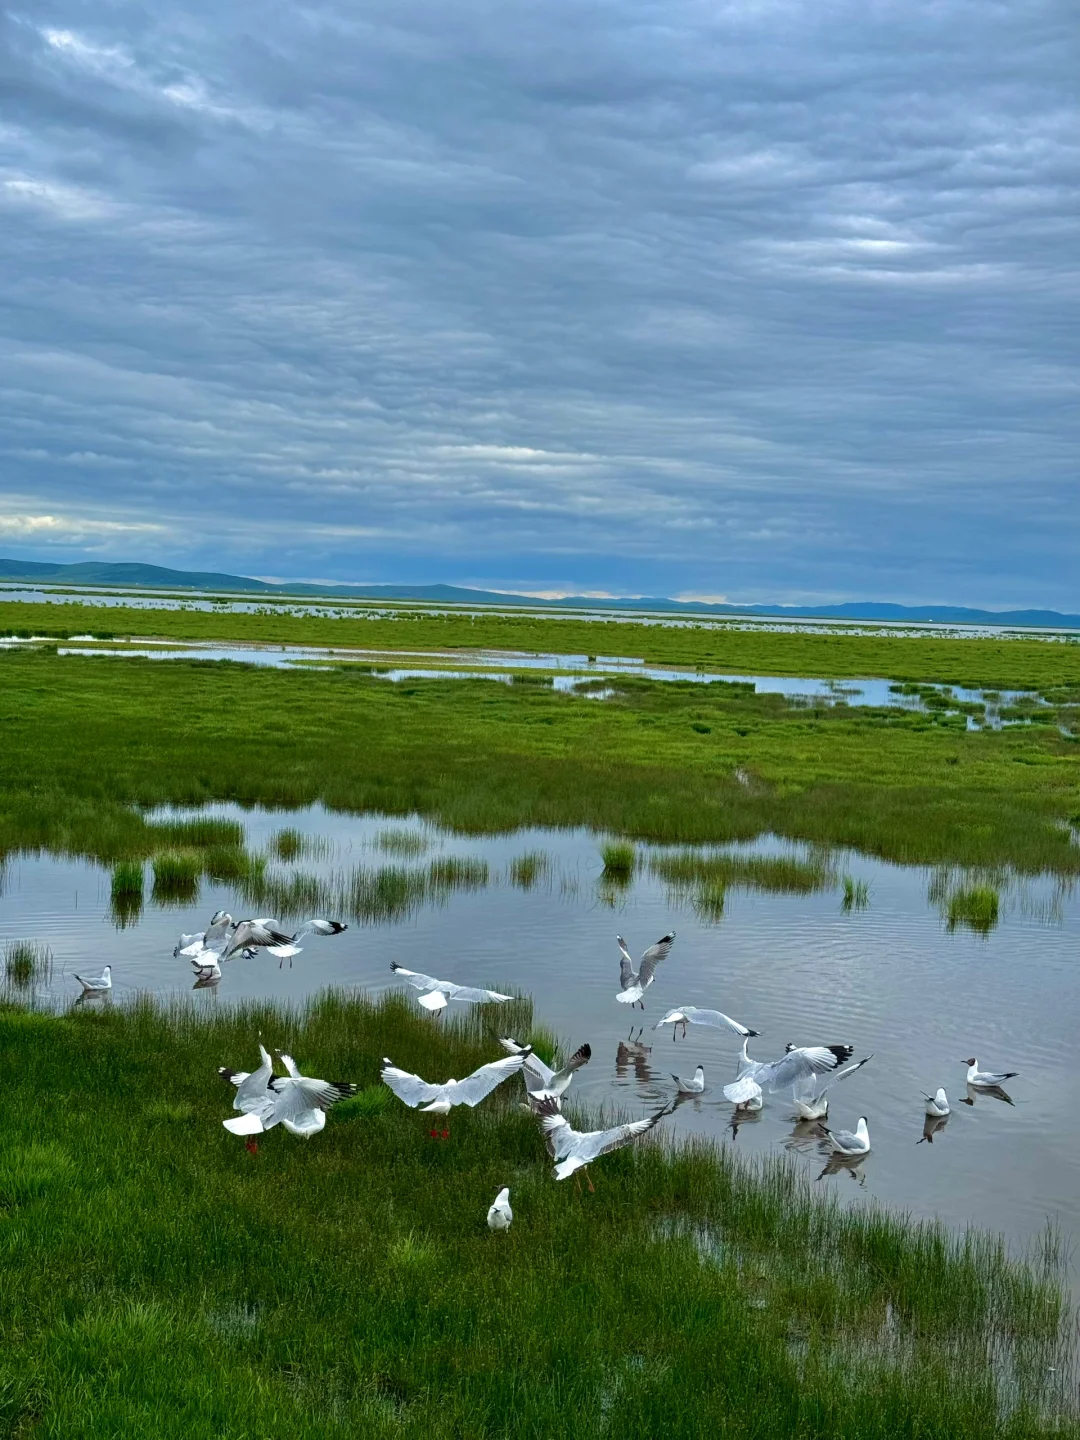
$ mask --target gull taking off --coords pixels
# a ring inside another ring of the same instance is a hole
[[[1000,1087],[1003,1082],[1016,1076],[1019,1072],[1004,1072],[998,1073],[979,1070],[977,1059],[973,1057],[965,1061],[968,1066],[967,1077],[967,1084],[975,1088],[991,1088]]]
[[[576,1132],[557,1108],[555,1101],[550,1099],[540,1103],[537,1109],[537,1116],[548,1145],[549,1152],[555,1160],[554,1175],[557,1180],[565,1179],[579,1169],[584,1169],[590,1191],[594,1190],[587,1168],[590,1163],[602,1155],[623,1147],[637,1139],[655,1126],[670,1108],[666,1105],[651,1116],[606,1130],[593,1132]]]
[[[835,1155],[852,1157],[866,1155],[871,1149],[866,1117],[860,1117],[854,1133],[846,1131],[831,1131],[825,1127],[822,1128],[832,1151]]]
[[[453,1106],[463,1104],[474,1107],[508,1077],[520,1071],[530,1050],[526,1048],[518,1053],[484,1065],[463,1080],[451,1079],[441,1084],[433,1084],[424,1080],[418,1075],[395,1067],[389,1059],[385,1059],[381,1079],[406,1105],[430,1113],[446,1115]]]
[[[638,969],[635,973],[632,957],[622,936],[616,936],[621,953],[620,968],[620,993],[615,997],[619,1002],[633,1005],[640,1004],[644,1010],[643,993],[653,981],[656,968],[668,955],[675,939],[675,932],[670,932],[644,952]]]
[[[589,1062],[592,1053],[590,1044],[583,1044],[557,1072],[553,1070],[527,1047],[522,1047],[511,1037],[500,1037],[500,1044],[512,1055],[524,1055],[522,1074],[530,1106],[548,1098],[555,1098],[561,1105],[561,1097],[569,1087],[575,1071]]]
[[[728,1028],[744,1038],[757,1036],[760,1032],[746,1027],[722,1012],[693,1006],[683,1006],[669,1011],[653,1028],[658,1029],[669,1023],[673,1025],[673,1041],[676,1037],[678,1027],[681,1023],[683,1039],[685,1038],[688,1024],[697,1024],[719,1029]]]
[[[755,1091],[767,1089],[772,1093],[790,1086],[806,1077],[827,1073],[849,1060],[853,1052],[853,1046],[843,1045],[820,1047],[791,1047],[781,1059],[771,1062],[757,1062],[746,1059],[746,1067],[734,1082],[724,1087],[725,1098],[739,1105],[754,1096]],[[745,1057],[746,1047],[744,1042],[743,1053]]]
[[[509,1188],[504,1187],[498,1194],[487,1212],[487,1226],[493,1231],[505,1231],[509,1229],[513,1218],[512,1210],[509,1201]]]
[[[214,914],[206,931],[193,934],[182,934],[173,952],[174,957],[195,957],[207,950],[217,953],[223,950],[234,925],[232,916],[225,911],[221,910]]]
[[[324,1128],[327,1110],[338,1101],[356,1093],[357,1086],[348,1082],[330,1082],[302,1075],[291,1056],[281,1053],[281,1059],[288,1073],[285,1077],[272,1077],[269,1053],[260,1045],[262,1064],[259,1070],[247,1076],[238,1084],[233,1107],[244,1111],[238,1118],[225,1120],[222,1125],[232,1133],[251,1136],[270,1129],[281,1123],[291,1133],[301,1138],[309,1138]],[[235,1083],[233,1073],[222,1069],[221,1074]]]
[[[100,976],[85,978],[77,974],[73,977],[81,983],[83,996],[107,992],[112,989],[111,966],[106,964]]]
[[[429,1011],[438,1012],[445,1009],[450,999],[471,1003],[502,1003],[514,997],[490,990],[464,986],[409,970],[395,962],[391,962],[391,970],[404,979],[411,986],[422,993],[418,995],[418,1004]]]
[[[816,1075],[806,1075],[793,1084],[793,1102],[798,1116],[805,1120],[817,1120],[825,1118],[828,1112],[829,1101],[826,1092],[831,1086],[854,1073],[874,1057],[871,1054],[831,1075],[824,1083],[819,1084]]]
[[[700,1095],[705,1090],[705,1078],[703,1066],[699,1064],[696,1068],[693,1078],[688,1080],[680,1078],[678,1075],[672,1074],[672,1078],[675,1082],[680,1096]]]
[[[941,1118],[950,1115],[950,1108],[944,1088],[939,1087],[935,1095],[924,1094],[926,1116],[934,1118]]]

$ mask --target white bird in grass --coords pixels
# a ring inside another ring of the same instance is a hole
[[[493,1231],[505,1231],[509,1229],[513,1218],[513,1214],[509,1201],[510,1188],[504,1187],[498,1194],[487,1212],[487,1226]]]
[[[220,910],[214,914],[206,931],[193,934],[182,934],[174,950],[174,957],[196,957],[204,951],[219,953],[224,950],[234,926],[233,918],[228,912]]]
[[[590,1192],[595,1190],[586,1167],[593,1161],[603,1155],[631,1143],[653,1128],[669,1111],[670,1107],[666,1105],[649,1117],[617,1126],[607,1130],[592,1132],[577,1132],[559,1111],[554,1100],[550,1099],[540,1103],[537,1109],[537,1117],[547,1142],[549,1152],[556,1161],[553,1174],[556,1180],[563,1180],[580,1169],[584,1169]]]
[[[950,1108],[944,1088],[939,1087],[935,1095],[924,1094],[926,1116],[934,1118],[944,1117],[950,1115]]]
[[[102,974],[96,977],[85,978],[75,973],[74,977],[81,984],[83,996],[107,992],[112,989],[111,966],[105,965]]]
[[[633,1005],[640,1004],[644,1010],[643,993],[653,981],[656,968],[667,956],[675,939],[675,932],[670,932],[644,952],[638,969],[635,973],[632,957],[622,936],[616,936],[621,953],[620,968],[620,993],[615,997],[619,1002]]]
[[[447,1115],[452,1107],[461,1104],[474,1107],[506,1079],[522,1070],[525,1059],[531,1052],[527,1047],[519,1053],[485,1064],[461,1081],[454,1079],[438,1084],[427,1082],[418,1075],[396,1067],[386,1057],[380,1079],[410,1108],[420,1108],[423,1112]]]
[[[871,1147],[866,1117],[859,1117],[855,1132],[841,1131],[832,1131],[823,1126],[821,1128],[834,1155],[852,1157],[861,1156],[869,1153]]]
[[[672,1077],[675,1082],[680,1096],[700,1095],[705,1090],[705,1079],[703,1066],[699,1064],[696,1068],[693,1078],[689,1080],[683,1079],[672,1073]]]
[[[445,1009],[450,999],[471,1003],[500,1003],[508,1001],[514,997],[490,990],[459,985],[452,982],[437,979],[422,973],[409,970],[395,962],[391,962],[391,970],[406,980],[409,985],[421,992],[418,997],[418,1004],[429,1011],[438,1012]]]
[[[1002,1072],[998,1073],[980,1070],[976,1058],[972,1057],[965,1062],[968,1066],[967,1078],[967,1084],[975,1088],[999,1088],[1003,1082],[1016,1076],[1019,1072]]]
[[[521,1046],[511,1037],[500,1037],[500,1044],[512,1055],[524,1055],[522,1074],[530,1106],[550,1097],[554,1098],[561,1103],[561,1097],[569,1087],[575,1071],[590,1062],[592,1052],[590,1044],[583,1044],[558,1071],[553,1070],[528,1047]]]
[[[248,1075],[238,1085],[233,1107],[244,1111],[238,1118],[225,1120],[222,1125],[232,1133],[250,1136],[273,1128],[280,1123],[291,1133],[301,1138],[308,1138],[324,1129],[327,1110],[340,1100],[356,1093],[357,1085],[347,1082],[330,1082],[302,1075],[291,1056],[281,1053],[281,1059],[288,1073],[286,1077],[273,1077],[270,1068],[270,1057],[260,1044],[260,1052],[263,1063],[258,1071]],[[233,1079],[231,1072],[221,1070],[226,1078]]]
[[[767,1088],[772,1093],[793,1085],[805,1077],[827,1073],[849,1060],[854,1048],[848,1045],[816,1047],[792,1047],[778,1060],[771,1062],[756,1062],[747,1058],[745,1042],[743,1048],[744,1064],[736,1081],[724,1087],[724,1097],[738,1105]]]
[[[829,1101],[826,1091],[841,1080],[851,1075],[873,1058],[873,1053],[831,1075],[824,1083],[819,1083],[816,1075],[805,1075],[793,1084],[793,1102],[798,1116],[805,1120],[819,1120],[827,1117]]]
[[[728,1028],[744,1038],[757,1036],[761,1032],[744,1026],[724,1013],[717,1010],[700,1008],[695,1006],[681,1006],[668,1012],[653,1028],[658,1029],[669,1023],[673,1025],[673,1041],[676,1037],[678,1027],[681,1023],[683,1038],[686,1038],[688,1024],[697,1024],[719,1029]]]

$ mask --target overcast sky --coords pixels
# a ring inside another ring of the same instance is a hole
[[[880,599],[1080,608],[1079,333],[1080,29],[1073,0],[321,0],[298,4],[47,0],[0,15],[0,554],[42,559],[132,559],[288,578],[455,582],[524,590],[699,595],[749,600]]]

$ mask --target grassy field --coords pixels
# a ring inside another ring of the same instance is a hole
[[[267,1008],[157,1011],[148,1005],[46,1016],[0,1006],[5,1112],[0,1151],[0,1435],[78,1440],[241,1440],[385,1437],[461,1440],[726,1436],[773,1440],[1078,1436],[1064,1360],[1068,1322],[1051,1245],[1033,1267],[1008,1260],[996,1240],[972,1233],[960,1240],[872,1207],[845,1212],[816,1197],[785,1163],[758,1169],[705,1145],[671,1153],[655,1143],[607,1157],[594,1168],[596,1194],[554,1182],[534,1121],[519,1109],[516,1081],[475,1112],[454,1112],[450,1140],[431,1140],[426,1119],[401,1107],[377,1084],[381,1056],[441,1079],[494,1057],[493,1026],[530,1031],[528,1002],[439,1024],[392,996],[377,1006],[328,994],[300,1016]],[[220,1127],[232,1100],[215,1067],[248,1065],[259,1037],[295,1055],[306,1073],[356,1081],[364,1091],[332,1112],[325,1132],[308,1143],[274,1130],[253,1154]],[[505,1236],[486,1231],[485,1210],[502,1184],[510,1185],[516,1220]]]
[[[654,624],[509,615],[445,613],[403,608],[372,618],[289,615],[272,606],[248,615],[224,607],[211,611],[92,607],[73,600],[62,605],[0,601],[0,634],[153,636],[194,640],[224,640],[397,650],[448,650],[502,649],[528,652],[639,657],[651,663],[737,674],[812,676],[826,678],[883,677],[895,680],[1037,690],[1080,687],[1080,641],[1064,643],[1033,639],[987,639],[850,634],[840,629],[821,634],[742,629],[710,623],[671,627]]]
[[[768,830],[828,846],[850,846],[900,861],[1077,871],[1080,854],[1064,822],[1080,814],[1080,746],[1050,725],[968,732],[962,716],[851,708],[795,709],[778,696],[752,696],[737,688],[626,681],[613,700],[600,702],[531,685],[435,680],[393,685],[356,672],[269,672],[228,664],[56,657],[47,651],[0,652],[0,851],[41,847],[109,860],[209,848],[226,875],[239,829],[150,824],[133,807],[223,800],[288,808],[322,800],[331,808],[424,814],[466,831],[491,832],[526,825],[587,825],[610,833],[674,843],[747,839]]]

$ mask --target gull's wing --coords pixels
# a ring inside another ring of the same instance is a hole
[[[287,1069],[293,1085],[301,1090],[309,1103],[327,1109],[340,1100],[355,1094],[358,1087],[350,1082],[330,1082],[316,1078],[303,1076],[299,1071],[292,1057],[282,1052],[281,1058]]]
[[[225,949],[225,955],[227,959],[239,950],[248,947],[259,947],[289,943],[290,937],[281,930],[276,920],[271,917],[242,921],[236,927],[231,936]]]
[[[589,1132],[579,1137],[579,1143],[574,1146],[574,1154],[581,1157],[586,1163],[602,1155],[624,1146],[654,1127],[669,1111],[670,1106],[666,1105],[652,1115],[643,1119],[626,1123],[605,1131]]]
[[[571,1082],[574,1072],[588,1063],[591,1058],[591,1046],[586,1043],[577,1050],[558,1071],[553,1073],[544,1066],[547,1071],[546,1088],[553,1093],[560,1094],[566,1090]],[[525,1062],[527,1070],[533,1057]]]
[[[256,1112],[251,1112],[223,1120],[223,1126],[233,1134],[242,1135],[250,1135],[262,1133],[264,1126],[262,1116]]]
[[[755,1072],[747,1071],[735,1081],[723,1087],[723,1095],[730,1101],[736,1104],[744,1104],[749,1101],[761,1097],[761,1087]]]
[[[329,936],[341,933],[348,928],[347,923],[315,918],[303,922],[293,934],[291,938],[294,941],[308,934],[317,934],[323,936]]]
[[[620,935],[617,939],[621,954],[620,963],[620,988],[624,990],[634,983],[635,977],[633,962],[622,937]]]
[[[256,1071],[249,1074],[238,1083],[234,1103],[234,1109],[242,1113],[246,1113],[258,1110],[266,1103],[268,1089],[272,1075],[272,1065],[271,1056],[260,1043],[261,1064]]]
[[[862,1144],[860,1137],[854,1133],[843,1130],[833,1131],[828,1129],[826,1132],[838,1145],[847,1150],[860,1148]]]
[[[849,1058],[847,1047],[837,1046],[833,1047],[805,1047],[793,1050],[777,1061],[767,1062],[759,1067],[756,1078],[762,1088],[768,1087],[771,1093],[794,1084],[807,1076],[827,1073]]]
[[[760,1032],[744,1026],[739,1022],[718,1010],[693,1007],[684,1008],[684,1012],[691,1023],[720,1029],[729,1028],[742,1038],[756,1037]]]
[[[576,1150],[577,1145],[584,1137],[573,1129],[559,1110],[557,1099],[550,1097],[538,1104],[534,1112],[543,1133],[549,1153],[555,1160],[563,1160]]]
[[[233,927],[232,916],[222,911],[220,918],[213,919],[203,936],[204,942],[208,948],[214,945],[218,941],[225,941]],[[193,939],[197,937],[189,937]]]
[[[524,1055],[523,1078],[527,1089],[531,1091],[544,1090],[554,1077],[554,1072],[534,1053],[526,1046],[521,1046],[511,1037],[500,1037],[499,1043],[512,1055]]]
[[[638,981],[644,988],[652,978],[659,963],[666,958],[675,940],[675,932],[670,932],[644,952],[638,971]]]
[[[425,974],[409,970],[395,962],[391,962],[391,971],[405,980],[407,984],[418,990],[427,991],[445,988],[449,990],[456,988],[447,983]]]
[[[414,1073],[404,1071],[395,1066],[387,1059],[381,1072],[381,1080],[405,1103],[414,1109],[422,1103],[433,1101],[442,1097],[445,1087],[427,1082]]]
[[[522,1069],[524,1062],[524,1055],[508,1056],[486,1064],[452,1087],[449,1096],[453,1103],[474,1106],[487,1096],[504,1080]]]
[[[512,996],[486,989],[447,984],[446,991],[450,999],[476,1003],[503,1002],[510,1000]]]
[[[873,1058],[873,1053],[856,1062],[847,1066],[833,1074],[823,1083],[817,1087],[817,1094],[820,1095],[833,1085],[843,1079],[852,1074]]]

